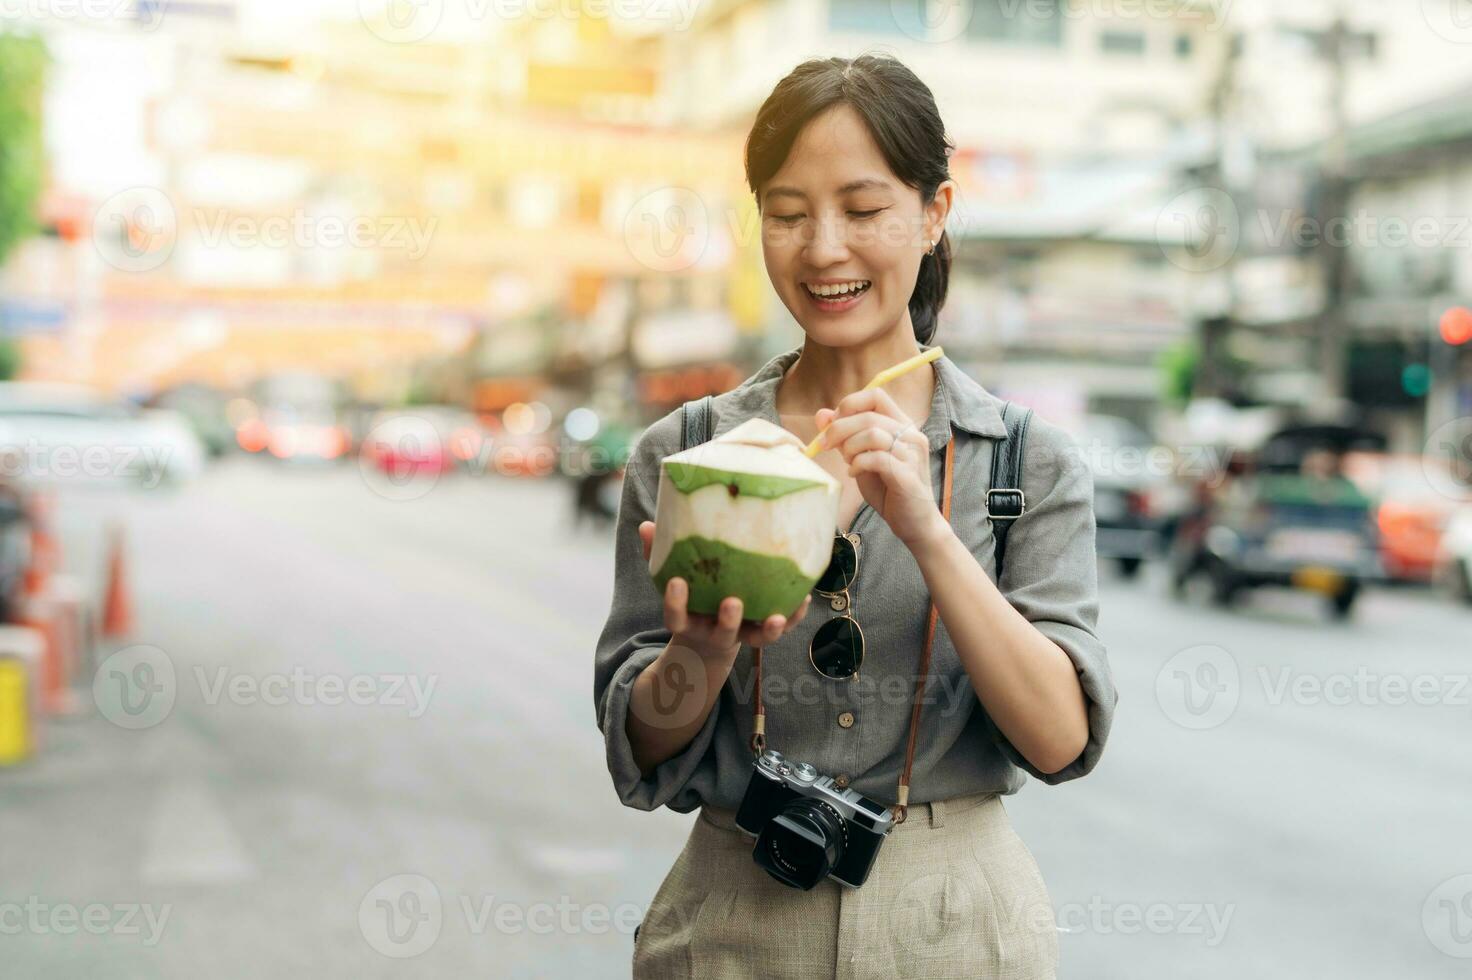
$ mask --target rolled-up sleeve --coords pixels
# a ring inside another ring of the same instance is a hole
[[[595,646],[594,693],[597,723],[604,736],[607,764],[616,792],[624,805],[648,811],[671,803],[698,770],[713,740],[720,704],[715,705],[702,728],[684,750],[660,764],[647,779],[639,771],[626,730],[632,687],[637,676],[658,657],[672,636],[663,624],[663,599],[651,577],[637,530],[642,521],[654,519],[658,472],[664,453],[658,449],[657,422],[640,437],[627,463],[616,527],[613,595],[607,619]],[[695,803],[671,805],[672,809],[687,813]]]
[[[1056,784],[1085,775],[1098,765],[1111,725],[1118,697],[1104,645],[1097,636],[1098,598],[1093,476],[1072,438],[1057,427],[1034,417],[1027,434],[1021,479],[1027,509],[1009,531],[1000,589],[1015,608],[1043,634],[1056,643],[1072,661],[1087,701],[1088,741],[1079,758],[1057,773],[1043,773],[1026,760],[993,725],[993,731],[1001,749],[1014,764],[1046,783]]]

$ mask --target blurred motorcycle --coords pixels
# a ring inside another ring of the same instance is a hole
[[[598,526],[610,526],[617,517],[624,475],[621,468],[610,472],[589,472],[575,479],[574,512],[575,526],[579,526],[586,520]]]

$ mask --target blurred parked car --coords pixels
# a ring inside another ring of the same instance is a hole
[[[349,449],[349,438],[345,429],[332,412],[309,407],[277,406],[265,410],[262,415],[266,451],[281,461],[296,463],[328,462],[343,458]]]
[[[235,446],[234,433],[226,415],[226,399],[223,393],[209,386],[200,384],[184,384],[161,392],[148,402],[149,407],[173,411],[185,418],[212,457],[218,457]]]
[[[547,432],[525,433],[512,433],[502,426],[492,433],[493,451],[489,454],[488,469],[492,472],[507,476],[544,477],[559,472],[559,449],[555,434]]]
[[[358,454],[375,420],[383,410],[383,405],[354,399],[343,404],[338,411],[338,417],[348,436],[348,452],[352,455]]]
[[[1440,540],[1439,550],[1435,566],[1434,577],[1455,596],[1472,606],[1472,507],[1461,507],[1454,515],[1445,528]]]
[[[1176,484],[1173,474],[1174,457],[1168,450],[1157,445],[1143,430],[1124,418],[1093,413],[1084,418],[1078,444],[1093,472],[1095,493],[1096,549],[1099,557],[1114,560],[1124,577],[1136,576],[1144,559],[1161,554],[1185,505],[1186,492]]]
[[[1367,444],[1383,451],[1383,438],[1343,426],[1315,425],[1287,427],[1271,435],[1261,447],[1240,450],[1230,476],[1218,490],[1203,496],[1201,508],[1184,520],[1172,551],[1173,586],[1179,595],[1191,578],[1201,573],[1209,577],[1214,601],[1226,606],[1245,590],[1265,585],[1286,586],[1322,594],[1335,617],[1348,617],[1364,584],[1382,575],[1372,503],[1338,468],[1344,452]]]
[[[462,470],[468,472],[479,470],[484,464],[490,436],[471,413],[454,407],[428,405],[380,412],[374,416],[360,447],[360,455],[386,474],[398,478]]]
[[[1408,455],[1400,456],[1370,453],[1349,453],[1344,460],[1345,472],[1374,501],[1381,544],[1381,554],[1387,576],[1398,581],[1428,583],[1436,571],[1442,536],[1456,513],[1472,504],[1472,492],[1455,493],[1457,484],[1451,468],[1445,461],[1430,456]]]
[[[0,476],[38,482],[87,483],[136,482],[150,487],[160,482],[183,482],[201,473],[206,451],[189,424],[179,413],[158,409],[142,409],[81,386],[19,382],[0,383],[0,454],[4,454],[6,469]]]
[[[306,372],[288,372],[263,378],[251,387],[250,397],[243,399],[235,422],[237,442],[243,450],[253,453],[266,453],[288,463],[323,463],[345,458],[350,451],[351,439],[340,412],[345,400],[341,384],[331,379]]]

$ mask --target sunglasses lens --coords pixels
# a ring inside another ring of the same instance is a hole
[[[835,537],[833,551],[830,564],[814,587],[819,591],[827,593],[843,592],[852,585],[856,572],[858,557],[856,547],[847,537],[840,535]]]
[[[811,658],[816,670],[832,679],[846,679],[858,671],[863,658],[863,638],[857,623],[847,616],[828,621],[821,626],[814,635],[811,648]]]

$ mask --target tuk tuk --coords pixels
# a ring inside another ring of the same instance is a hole
[[[1214,488],[1202,488],[1193,511],[1182,521],[1172,548],[1171,566],[1173,591],[1182,596],[1192,578],[1203,574],[1210,582],[1213,601],[1227,607],[1246,591],[1267,585],[1300,589],[1321,595],[1335,618],[1347,618],[1365,584],[1383,577],[1372,503],[1342,471],[1343,455],[1352,451],[1385,451],[1385,437],[1357,427],[1335,424],[1298,424],[1275,429],[1258,446],[1238,448],[1232,455],[1225,479]]]

